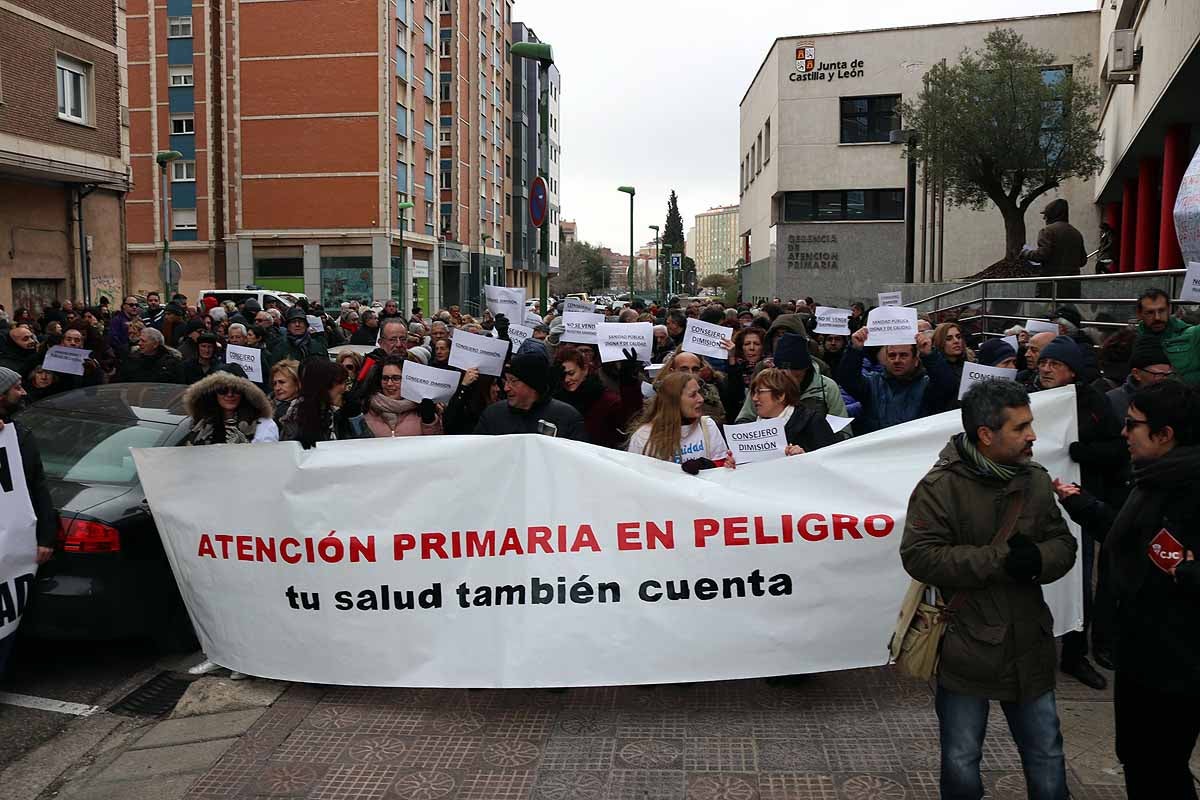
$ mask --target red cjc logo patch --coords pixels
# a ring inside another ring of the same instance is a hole
[[[1158,533],[1151,542],[1146,553],[1152,562],[1160,569],[1168,574],[1184,560],[1184,546],[1164,527]]]

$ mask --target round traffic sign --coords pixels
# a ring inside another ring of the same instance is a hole
[[[545,223],[548,209],[548,193],[546,181],[540,176],[536,176],[531,183],[529,201],[529,212],[531,224],[538,229]]]

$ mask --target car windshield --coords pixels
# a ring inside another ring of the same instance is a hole
[[[130,447],[152,447],[162,444],[169,430],[167,426],[130,420],[114,420],[72,415],[54,414],[36,409],[31,409],[19,416],[19,421],[32,430],[36,437],[47,477],[78,482],[131,483],[137,478]]]

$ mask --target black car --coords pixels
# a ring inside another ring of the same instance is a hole
[[[109,639],[150,636],[164,649],[182,649],[194,644],[194,635],[136,471],[130,449],[178,445],[190,430],[191,421],[182,408],[183,385],[128,382],[84,388],[51,396],[21,411],[17,419],[34,432],[38,442],[52,499],[61,516],[54,557],[38,569],[34,596],[21,625],[22,632],[46,639]]]

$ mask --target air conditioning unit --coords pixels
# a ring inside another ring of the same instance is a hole
[[[1131,29],[1118,29],[1111,32],[1108,64],[1109,72],[1131,72],[1135,70],[1135,31]]]

